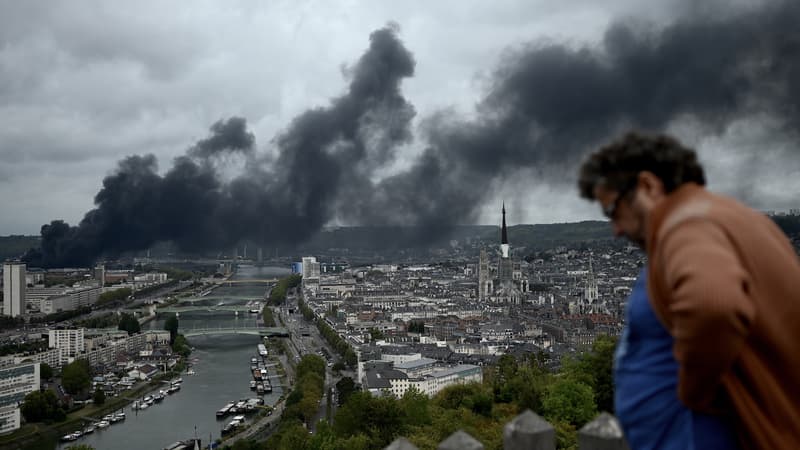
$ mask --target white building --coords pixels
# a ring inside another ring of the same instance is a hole
[[[482,383],[482,368],[474,365],[457,365],[457,366],[436,370],[425,376],[416,385],[417,389],[426,394],[432,396],[448,386],[456,384],[467,384],[473,382]]]
[[[6,316],[16,317],[26,312],[26,305],[25,301],[26,293],[26,265],[21,263],[11,262],[3,264],[3,292],[4,296],[3,305],[3,314]]]
[[[62,350],[57,348],[53,348],[48,350],[28,355],[20,354],[11,356],[8,358],[13,358],[13,364],[19,364],[26,362],[44,363],[51,367],[51,368],[58,369],[62,367]]]
[[[352,280],[342,280],[337,278],[335,279],[329,279],[321,280],[319,284],[319,294],[322,295],[330,294],[339,297],[347,297],[351,296],[355,289],[355,282]]]
[[[39,363],[25,363],[0,369],[0,434],[4,434],[19,429],[21,425],[21,419],[20,406],[27,394],[39,390],[40,386],[40,367]]]
[[[318,289],[320,277],[320,264],[315,257],[302,257],[302,279],[303,287],[315,291]]]
[[[381,361],[372,361],[364,364],[364,374],[361,380],[365,390],[375,395],[391,394],[400,399],[412,387],[429,396],[433,396],[446,387],[455,384],[465,384],[473,382],[482,383],[482,368],[474,365],[459,365],[451,367],[434,368],[425,361],[421,361],[415,368],[422,368],[425,373],[413,376],[398,368],[393,367],[392,363]]]
[[[40,311],[42,301],[51,297],[63,295],[66,293],[67,289],[63,287],[33,287],[26,290],[26,303],[29,308],[34,311]]]
[[[67,290],[61,295],[46,298],[40,301],[40,312],[47,314],[51,314],[57,312],[73,310],[83,307],[92,305],[96,303],[104,288],[97,286],[86,286]]]
[[[49,348],[57,348],[61,350],[62,363],[68,363],[73,359],[84,353],[85,347],[84,336],[85,332],[85,328],[65,329],[53,329],[49,330]]]
[[[135,289],[141,289],[150,286],[158,284],[165,283],[168,278],[166,273],[157,273],[154,272],[150,273],[142,274],[134,276],[134,281]]]
[[[400,363],[395,363],[394,368],[406,374],[411,378],[418,378],[433,373],[437,365],[437,361],[430,358],[418,358],[420,359],[411,360]]]

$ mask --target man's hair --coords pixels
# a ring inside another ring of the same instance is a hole
[[[594,191],[597,186],[619,192],[630,189],[637,183],[639,172],[649,171],[658,177],[664,185],[665,191],[669,193],[686,183],[692,182],[705,186],[705,178],[703,168],[698,162],[696,152],[670,137],[665,135],[650,136],[630,131],[620,139],[608,144],[589,156],[581,166],[578,182],[581,196],[590,200],[595,200]]]

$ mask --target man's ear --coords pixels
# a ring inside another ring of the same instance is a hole
[[[652,201],[659,200],[666,195],[665,189],[662,180],[653,173],[649,171],[641,171],[637,177],[637,186],[639,191]]]

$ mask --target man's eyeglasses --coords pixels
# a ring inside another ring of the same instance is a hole
[[[603,213],[605,216],[611,220],[615,220],[616,216],[621,200],[629,194],[636,186],[636,184],[632,184],[634,185],[629,185],[620,190],[617,195],[613,202],[611,202],[608,206],[602,207]]]

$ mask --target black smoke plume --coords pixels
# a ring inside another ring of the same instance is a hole
[[[244,154],[249,154],[253,151],[255,140],[255,136],[246,130],[246,121],[244,118],[234,117],[224,121],[220,120],[211,126],[210,130],[213,134],[208,138],[200,141],[188,151],[188,155],[197,158],[209,158],[217,155],[234,152],[238,152]]]
[[[347,187],[356,184],[365,185],[374,169],[392,160],[396,146],[411,139],[409,125],[415,113],[413,107],[400,95],[400,82],[414,73],[414,59],[398,40],[394,25],[372,32],[369,48],[350,71],[351,80],[348,91],[325,108],[312,109],[298,116],[277,139],[278,157],[272,164],[264,164],[252,156],[254,137],[247,129],[245,119],[235,118],[218,122],[211,127],[211,136],[190,148],[163,176],[158,174],[156,158],[152,155],[129,157],[120,162],[116,172],[104,179],[102,188],[95,198],[96,208],[87,213],[78,226],[71,227],[61,220],[42,226],[42,245],[40,250],[32,251],[25,258],[31,265],[44,267],[87,266],[102,255],[116,255],[126,251],[144,249],[160,241],[174,240],[182,249],[197,250],[226,247],[246,238],[265,244],[300,242],[319,230],[331,217],[340,197],[355,194]],[[213,160],[228,154],[251,155],[244,174],[228,182],[222,182]]]
[[[494,75],[488,94],[478,107],[478,120],[461,120],[445,112],[425,119],[422,130],[428,147],[409,171],[384,180],[371,190],[372,195],[360,203],[358,217],[379,221],[408,219],[425,229],[424,239],[447,232],[452,224],[473,223],[494,186],[505,178],[521,172],[533,177],[528,184],[545,183],[575,190],[572,180],[583,154],[630,127],[661,131],[677,118],[687,118],[712,132],[719,132],[733,120],[765,113],[782,118],[787,136],[797,132],[800,119],[800,2],[773,2],[764,6],[715,16],[707,14],[684,18],[669,26],[655,30],[634,23],[618,22],[609,27],[600,46],[577,48],[551,43],[530,44],[509,52]]]
[[[660,29],[622,21],[610,26],[600,44],[578,48],[554,43],[533,43],[508,51],[495,71],[486,96],[477,107],[477,119],[463,119],[445,111],[422,119],[417,143],[425,148],[406,170],[376,181],[375,173],[396,159],[398,150],[414,141],[410,127],[416,111],[399,90],[402,80],[413,75],[415,62],[391,26],[373,32],[366,52],[349,71],[349,89],[325,107],[310,109],[299,116],[275,139],[277,156],[268,162],[253,155],[254,140],[242,118],[214,124],[211,137],[196,144],[164,176],[157,175],[155,158],[134,156],[123,161],[95,198],[96,207],[74,228],[56,220],[42,228],[41,266],[87,265],[98,256],[145,248],[157,241],[173,240],[186,249],[218,248],[246,238],[265,244],[302,242],[329,222],[369,225],[413,225],[406,234],[398,234],[398,244],[421,244],[446,235],[453,225],[473,223],[492,191],[508,177],[525,172],[531,184],[547,182],[572,190],[571,180],[581,156],[603,141],[631,127],[660,130],[678,119],[688,119],[712,132],[720,132],[734,120],[766,113],[781,119],[789,136],[800,122],[800,3],[773,2],[718,14],[695,13]],[[212,160],[231,151],[249,159],[245,174],[228,182],[221,182]]]

